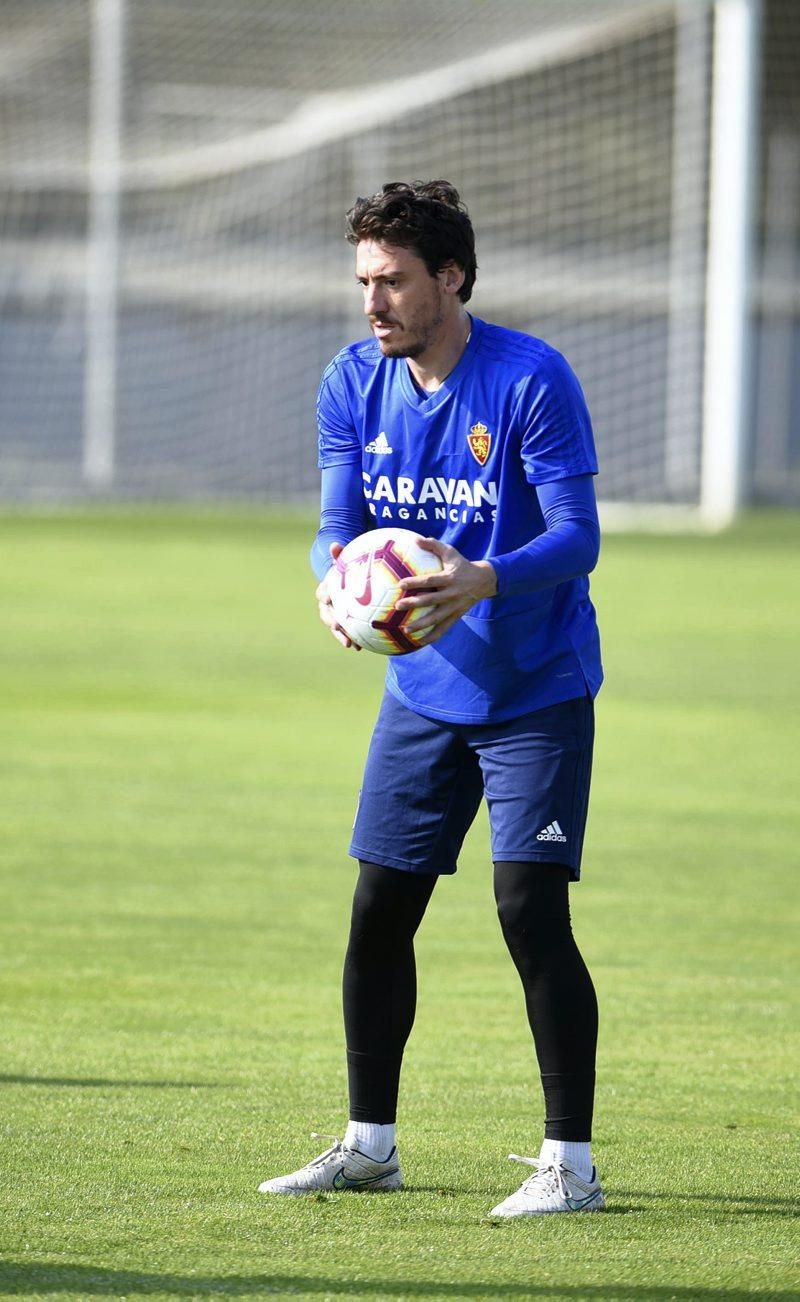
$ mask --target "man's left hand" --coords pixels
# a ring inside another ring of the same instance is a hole
[[[401,580],[400,586],[408,595],[397,601],[397,609],[430,608],[429,616],[418,627],[420,632],[424,629],[424,636],[418,639],[421,646],[428,645],[436,641],[455,624],[457,620],[479,601],[497,595],[497,576],[489,561],[470,562],[455,548],[434,538],[427,538],[420,541],[420,547],[440,557],[443,567],[440,572]]]

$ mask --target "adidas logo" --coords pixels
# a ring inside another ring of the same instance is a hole
[[[555,820],[550,824],[537,835],[537,840],[542,841],[559,842],[564,843],[568,840],[563,833],[558,821]]]
[[[389,444],[385,431],[381,431],[378,436],[365,445],[364,451],[367,453],[382,454],[391,454],[394,450]]]

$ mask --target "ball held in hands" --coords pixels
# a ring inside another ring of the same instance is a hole
[[[426,630],[426,619],[430,614],[430,607],[397,608],[397,603],[407,594],[400,585],[401,581],[441,572],[443,567],[441,557],[420,546],[422,536],[410,530],[392,527],[370,530],[348,543],[337,556],[325,579],[336,623],[355,645],[385,655],[407,654],[418,649]]]

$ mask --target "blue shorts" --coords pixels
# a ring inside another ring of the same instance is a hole
[[[462,843],[485,793],[489,812],[493,862],[546,861],[569,865],[574,881],[579,878],[590,783],[594,730],[593,703],[589,695],[560,703],[511,720],[493,724],[451,724],[421,716],[385,693],[370,745],[350,849],[351,855],[362,860],[407,871],[429,874],[454,874]]]

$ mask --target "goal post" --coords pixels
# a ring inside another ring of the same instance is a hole
[[[702,459],[700,510],[703,521],[712,528],[729,525],[747,499],[749,462],[748,433],[753,377],[751,315],[751,296],[755,211],[756,154],[760,62],[761,0],[716,0],[712,90],[708,257]]]
[[[93,489],[107,490],[113,482],[117,406],[116,397],[118,317],[120,192],[122,181],[123,36],[125,19],[125,0],[92,0],[87,246],[86,287],[86,345],[84,411],[83,472],[86,483]]]

